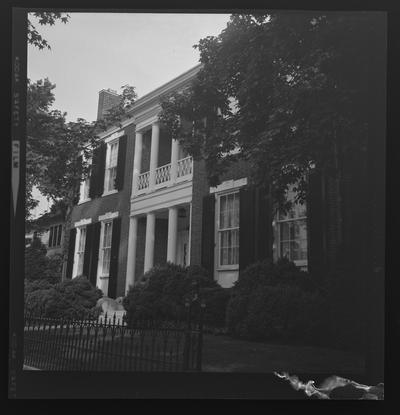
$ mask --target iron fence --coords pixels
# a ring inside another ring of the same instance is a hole
[[[187,313],[187,318],[182,321],[130,321],[128,326],[126,318],[117,319],[115,313],[110,319],[107,315],[102,318],[85,318],[75,319],[51,318],[29,314],[25,314],[24,337],[24,364],[33,367],[43,370],[68,371],[156,371],[160,372],[169,371],[201,371],[202,359],[203,308],[194,314],[191,305]]]

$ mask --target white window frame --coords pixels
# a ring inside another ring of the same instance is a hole
[[[79,200],[78,204],[81,204],[91,200],[89,196],[90,182],[90,173],[86,179],[81,181],[80,188]],[[92,163],[92,157],[90,157],[87,161],[90,166]],[[87,193],[86,197],[85,198],[85,193]],[[82,157],[84,158],[84,156],[82,153]]]
[[[103,196],[119,192],[116,188],[111,189],[107,189],[109,188],[110,180],[110,171],[111,169],[115,169],[115,177],[117,176],[118,162],[119,141],[119,137],[115,139],[107,142],[106,159],[105,168],[104,181]],[[111,149],[115,144],[116,146],[116,161],[115,165],[111,166],[110,167],[111,157]]]
[[[274,238],[274,259],[276,260],[280,258],[283,258],[281,250],[281,236],[280,223],[301,221],[305,221],[306,229],[307,253],[309,248],[308,243],[307,215],[298,217],[292,218],[279,219],[279,214],[280,214],[279,210],[275,213],[275,217],[273,221],[274,235],[277,238]],[[289,258],[287,259],[291,260],[297,266],[303,269],[307,269],[308,265],[308,259],[298,260],[293,260]],[[304,207],[307,209],[307,206]]]
[[[104,246],[103,245],[105,228],[106,224],[111,223],[110,245],[108,249],[110,249],[110,263],[111,261],[111,254],[112,242],[113,224],[113,220],[114,219],[110,218],[109,219],[105,219],[101,221],[101,228],[99,246],[99,254],[97,272],[97,280],[100,281],[98,280],[109,278],[109,270],[107,274],[106,275],[103,271]]]
[[[239,188],[236,188],[223,191],[215,194],[216,199],[215,220],[215,234],[216,258],[216,262],[215,267],[216,271],[231,270],[239,270],[239,256],[238,259],[238,264],[221,265],[221,248],[220,250],[221,242],[221,233],[224,231],[237,229],[240,235],[240,220],[237,227],[223,229],[222,231],[220,228],[220,214],[221,198],[231,194],[238,194],[239,198]],[[239,208],[239,216],[240,214],[240,206]],[[239,246],[239,253],[240,251],[240,244]],[[239,201],[239,207],[240,205],[240,199]]]
[[[87,230],[86,225],[84,225],[76,227],[76,229],[75,250],[74,255],[73,278],[74,278],[83,273],[84,255],[86,244],[86,234]],[[85,230],[85,236],[83,244],[82,250],[79,250],[80,246],[81,236],[83,229]],[[79,259],[79,255],[82,255],[82,269],[81,273],[78,273]]]

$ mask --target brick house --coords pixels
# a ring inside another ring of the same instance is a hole
[[[199,65],[137,100],[120,127],[113,128],[103,134],[104,143],[93,156],[92,178],[81,184],[79,203],[73,208],[67,277],[71,278],[83,273],[107,295],[113,297],[122,296],[139,277],[154,266],[168,261],[183,265],[196,264],[204,266],[222,287],[231,287],[246,266],[260,259],[287,257],[300,267],[311,271],[317,278],[344,264],[352,271],[366,266],[365,256],[370,229],[365,226],[367,196],[365,191],[367,168],[367,152],[340,157],[340,175],[327,171],[311,173],[309,196],[305,205],[297,205],[287,214],[275,212],[267,187],[255,187],[249,184],[249,165],[240,161],[222,176],[219,186],[209,187],[203,161],[197,161],[185,153],[176,140],[172,140],[158,120],[160,96],[187,87],[200,69]],[[98,117],[120,98],[114,92],[100,91]]]

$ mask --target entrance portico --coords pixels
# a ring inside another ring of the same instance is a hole
[[[190,215],[191,207],[190,203],[183,203],[138,214],[131,216],[130,221],[128,252],[128,261],[126,285],[126,290],[144,273],[151,269],[154,265],[162,265],[169,262],[185,266],[189,266],[190,248]]]

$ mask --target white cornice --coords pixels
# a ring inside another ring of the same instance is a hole
[[[89,219],[81,219],[81,220],[74,223],[74,227],[78,227],[85,226],[92,223],[92,218],[87,218]]]
[[[117,211],[115,212],[108,212],[103,215],[101,215],[98,217],[98,221],[102,221],[106,220],[113,219],[119,216],[119,212]]]
[[[99,138],[104,138],[124,128],[133,123],[138,123],[138,118],[142,118],[149,112],[157,112],[160,110],[159,99],[161,95],[170,93],[176,89],[182,88],[191,82],[195,77],[203,65],[199,64],[159,87],[147,94],[146,94],[137,100],[127,114],[130,117],[121,122],[121,127],[112,127],[103,133],[99,134]]]
[[[215,187],[210,187],[209,191],[211,192],[209,193],[216,193],[228,190],[233,189],[247,185],[247,178],[240,178],[242,179],[234,180],[230,180],[222,182],[222,183]]]

